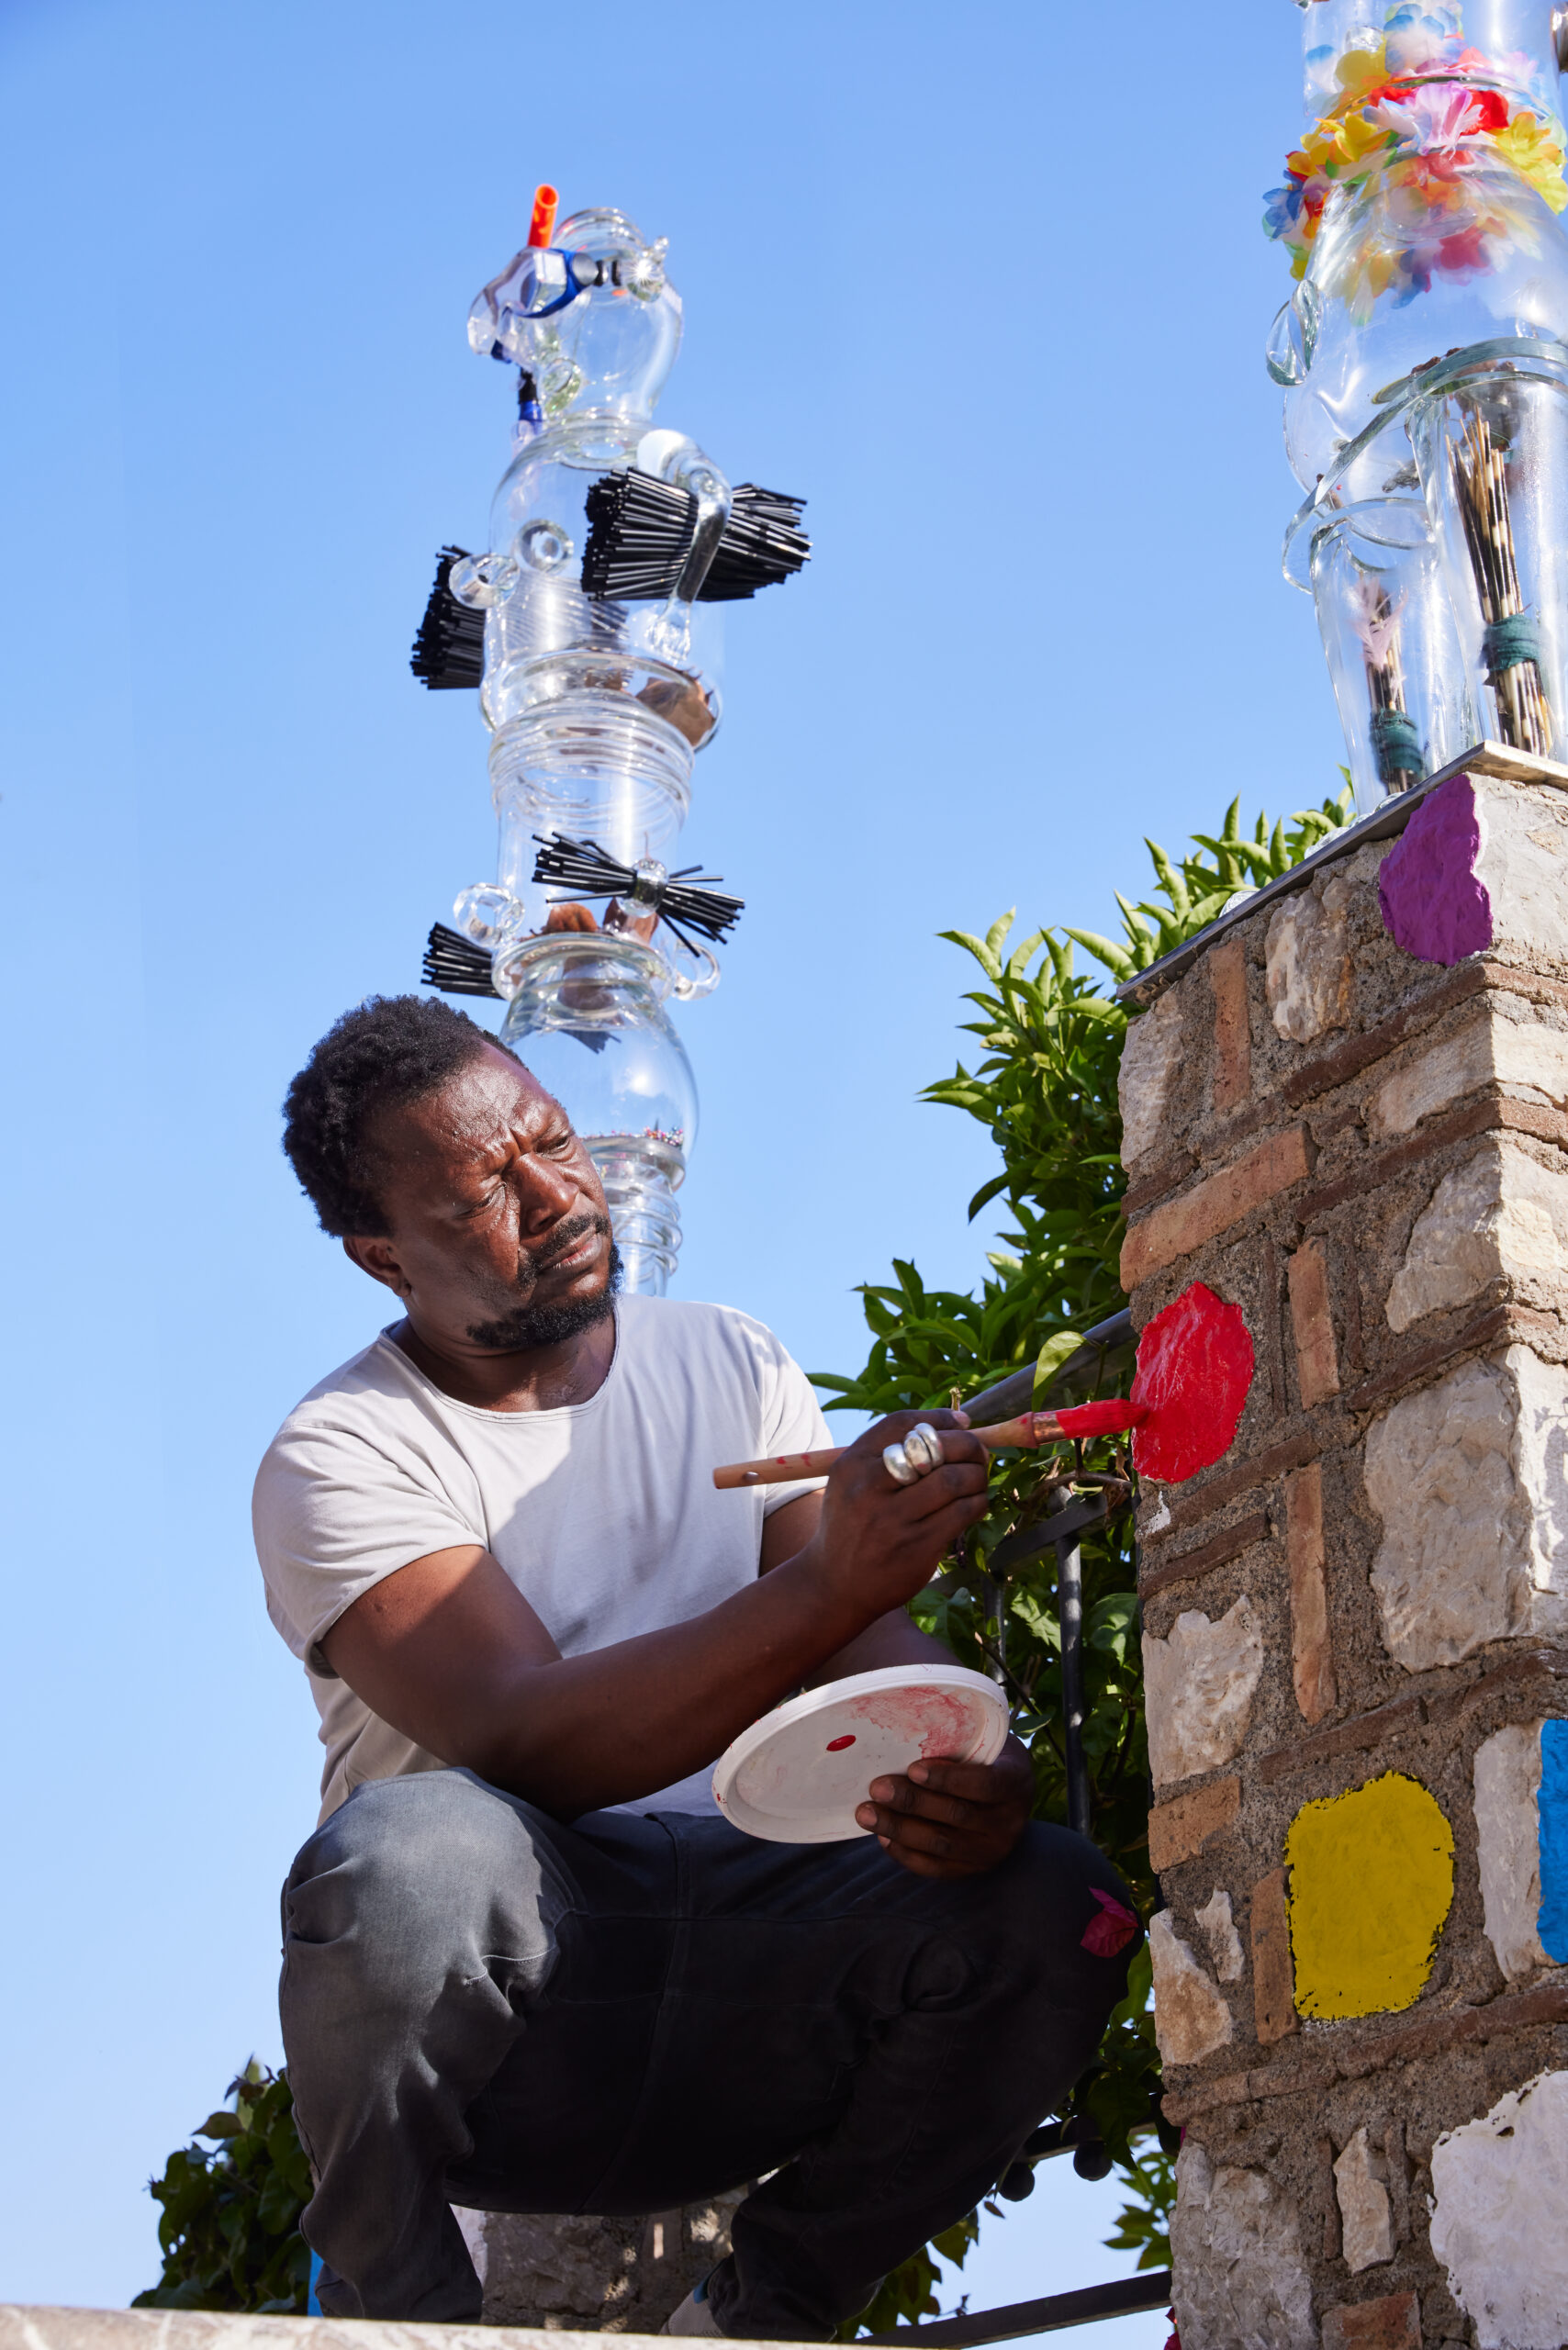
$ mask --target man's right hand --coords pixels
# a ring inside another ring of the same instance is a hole
[[[829,1474],[817,1530],[800,1556],[801,1563],[874,1614],[901,1606],[930,1581],[945,1553],[983,1516],[987,1505],[988,1455],[962,1413],[939,1409],[894,1413],[857,1438]],[[893,1480],[882,1459],[883,1450],[923,1422],[942,1433],[943,1463],[907,1486]]]

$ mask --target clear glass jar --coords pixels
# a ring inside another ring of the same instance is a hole
[[[697,1093],[689,1058],[665,1008],[670,976],[659,957],[636,939],[600,935],[555,934],[532,940],[514,957],[510,976],[515,984],[501,1031],[502,1040],[561,1102],[599,1166],[629,1291],[662,1295],[679,1249],[679,1221],[674,1195],[683,1181],[697,1126]]]
[[[1365,815],[1393,793],[1406,789],[1467,750],[1476,736],[1473,704],[1440,560],[1420,504],[1409,498],[1321,509],[1305,526],[1309,542],[1306,567],[1341,724],[1358,813]]]
[[[1561,760],[1568,758],[1568,353],[1559,362],[1546,353],[1505,359],[1464,355],[1425,377],[1411,428],[1466,667],[1482,720],[1478,732],[1518,749]]]
[[[1308,132],[1291,158],[1286,185],[1270,197],[1269,227],[1294,248],[1301,281],[1269,339],[1270,373],[1286,387],[1286,446],[1296,477],[1309,489],[1336,466],[1347,445],[1375,420],[1380,402],[1435,356],[1495,338],[1568,338],[1568,236],[1558,215],[1567,204],[1551,6],[1538,0],[1312,0],[1305,10]]]

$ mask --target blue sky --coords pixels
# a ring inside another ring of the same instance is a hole
[[[507,442],[510,375],[467,351],[467,303],[522,239],[536,178],[667,235],[688,334],[660,418],[695,434],[730,474],[805,495],[818,554],[806,576],[730,612],[724,729],[699,762],[685,845],[749,901],[717,996],[681,1016],[704,1104],[678,1290],[760,1314],[812,1370],[854,1369],[865,1348],[854,1284],[912,1255],[930,1280],[969,1285],[991,1236],[963,1208],[994,1162],[982,1132],[914,1097],[952,1065],[965,963],[935,933],[994,919],[1114,926],[1113,889],[1143,887],[1145,833],[1172,844],[1229,801],[1287,811],[1335,787],[1341,747],[1309,608],[1279,581],[1277,545],[1294,498],[1260,345],[1289,281],[1257,220],[1297,125],[1297,14],[1284,0],[1218,0],[1198,18],[1142,0],[1115,11],[1044,5],[602,6],[551,19],[517,5],[0,0],[1,252],[0,874],[7,954],[4,1483],[11,1673],[4,1714],[7,2128],[0,2161],[0,2298],[118,2303],[155,2277],[154,2215],[142,2188],[251,2052],[274,2057],[275,1885],[313,1816],[318,1756],[304,1682],[265,1620],[248,1529],[253,1467],[282,1414],[377,1326],[382,1301],[317,1232],[277,1150],[277,1102],[312,1040],[353,1000],[414,985],[424,931],[494,859],[481,729],[471,696],[424,694],[406,663],[439,543],[477,544]],[[1100,2210],[1059,2165],[976,2281],[980,2301],[1108,2275]]]

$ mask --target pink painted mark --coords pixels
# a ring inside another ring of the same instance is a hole
[[[1195,1282],[1146,1326],[1139,1341],[1133,1402],[1149,1406],[1148,1418],[1133,1438],[1133,1459],[1140,1476],[1182,1483],[1221,1458],[1232,1443],[1254,1372],[1254,1349],[1239,1308],[1221,1300],[1203,1282]]]
[[[826,1751],[830,1752],[841,1751],[852,1746],[857,1742],[856,1733],[848,1733],[827,1742]]]
[[[871,1725],[917,1742],[921,1760],[964,1760],[974,1744],[977,1726],[965,1701],[950,1693],[925,1686],[868,1694],[853,1701],[852,1713]]]
[[[1092,1886],[1090,1890],[1094,1900],[1101,1905],[1101,1914],[1092,1919],[1081,1940],[1081,1945],[1095,1955],[1113,1956],[1126,1947],[1139,1930],[1137,1918],[1126,1907],[1101,1889]]]
[[[1416,809],[1399,843],[1383,861],[1379,880],[1380,905],[1387,932],[1405,952],[1424,960],[1450,967],[1491,946],[1495,935],[1490,896],[1477,871],[1486,841],[1484,817],[1471,778],[1462,774],[1429,793]]]
[[[1067,1407],[1055,1415],[1063,1434],[1077,1440],[1085,1440],[1137,1427],[1148,1416],[1148,1407],[1119,1398],[1109,1398],[1078,1406]]]

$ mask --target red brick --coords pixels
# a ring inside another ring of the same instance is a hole
[[[1284,1480],[1287,1556],[1291,1601],[1293,1682],[1299,1710],[1308,1724],[1319,1722],[1338,1700],[1328,1619],[1322,1504],[1321,1463],[1314,1460]]]
[[[1212,949],[1207,959],[1215,1003],[1215,1050],[1213,1107],[1219,1113],[1235,1108],[1249,1097],[1251,1087],[1249,1017],[1245,943],[1235,936]]]
[[[1324,2314],[1321,2332],[1322,2350],[1421,2350],[1421,2336],[1417,2300],[1415,2292],[1407,2291],[1330,2310]]]
[[[1120,1271],[1123,1289],[1130,1293],[1142,1281],[1169,1264],[1191,1253],[1310,1174],[1307,1130],[1299,1125],[1264,1139],[1231,1165],[1204,1179],[1182,1196],[1152,1211],[1129,1230],[1122,1250]]]
[[[1231,1775],[1154,1807],[1148,1818],[1148,1847],[1150,1864],[1157,1874],[1195,1855],[1211,1838],[1227,1829],[1237,1817],[1240,1797],[1240,1779]]]
[[[1250,1908],[1250,1934],[1254,1985],[1255,2029],[1260,2043],[1269,2044],[1297,2030],[1298,2021],[1294,2000],[1294,1974],[1282,1868],[1265,1875],[1253,1888]]]
[[[1326,1245],[1320,1237],[1308,1239],[1289,1259],[1287,1275],[1302,1405],[1308,1408],[1339,1393],[1340,1384],[1335,1334],[1329,1304]]]

